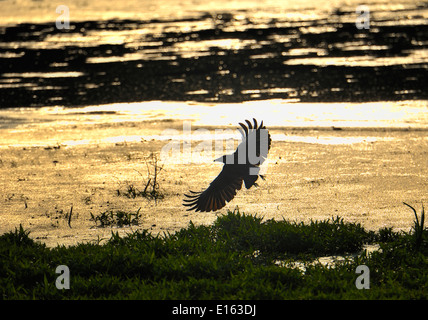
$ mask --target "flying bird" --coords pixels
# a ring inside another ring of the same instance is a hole
[[[259,176],[264,180],[264,176],[260,174],[260,165],[266,160],[271,144],[271,138],[269,133],[262,121],[259,126],[257,122],[253,117],[253,125],[249,120],[245,120],[246,124],[239,123],[240,127],[238,129],[242,136],[242,140],[233,154],[224,155],[214,160],[215,161],[224,163],[223,168],[219,175],[212,181],[206,190],[199,192],[189,190],[190,194],[186,194],[183,205],[189,207],[187,211],[192,210],[204,212],[216,211],[222,208],[235,197],[237,190],[241,190],[243,181],[247,190],[253,186],[258,186],[256,182]]]

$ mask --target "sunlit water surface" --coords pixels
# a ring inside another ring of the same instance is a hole
[[[149,140],[190,139],[194,140],[223,139],[236,137],[237,131],[224,136],[216,135],[216,129],[236,129],[238,123],[248,119],[256,118],[274,131],[273,141],[298,141],[312,143],[330,144],[359,142],[368,137],[339,137],[323,138],[287,136],[287,132],[295,128],[303,129],[360,130],[384,129],[403,130],[411,129],[428,130],[428,101],[379,102],[365,103],[300,103],[284,100],[267,100],[238,103],[216,104],[159,101],[102,105],[78,108],[49,107],[36,109],[28,108],[0,110],[0,117],[3,121],[0,125],[2,136],[0,147],[17,146],[72,145],[126,142]],[[117,127],[133,125],[135,129],[130,129],[117,136]],[[49,134],[43,134],[49,127]]]

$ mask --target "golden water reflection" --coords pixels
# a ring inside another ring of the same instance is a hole
[[[356,130],[361,129],[378,130],[382,129],[407,130],[428,130],[428,101],[375,102],[369,103],[303,103],[278,99],[238,103],[216,104],[181,102],[156,101],[136,103],[122,103],[75,108],[49,107],[37,109],[25,108],[0,110],[0,117],[4,120],[0,128],[2,139],[0,146],[5,147],[15,145],[23,146],[30,145],[63,144],[68,146],[99,143],[116,143],[140,141],[179,139],[189,139],[189,131],[192,140],[225,139],[233,137],[213,136],[215,129],[236,129],[238,123],[248,119],[255,118],[259,121],[263,120],[265,125],[271,130],[276,130],[279,134],[273,133],[273,140],[291,140],[309,143],[328,144],[351,144],[370,140],[365,133],[357,137],[342,137],[339,130]],[[320,139],[300,134],[300,138],[286,136],[293,128],[310,129],[333,130],[336,134]],[[190,126],[186,134],[185,125]],[[173,129],[172,133],[167,133],[168,129]],[[205,127],[207,131],[200,131]]]

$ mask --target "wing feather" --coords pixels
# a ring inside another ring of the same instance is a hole
[[[232,166],[225,164],[221,172],[211,183],[207,189],[199,193],[191,192],[193,194],[185,194],[185,197],[183,205],[190,207],[186,210],[193,210],[205,212],[215,211],[224,207],[226,203],[232,200],[236,194],[237,190],[241,189],[243,178],[239,176],[239,173],[235,172]]]
[[[243,123],[239,123],[239,124],[243,129],[245,132],[245,136],[248,136],[248,130],[247,125],[246,127]]]
[[[245,137],[242,132],[240,128],[239,130],[242,136],[243,135],[241,143],[238,146],[234,154],[240,155],[245,154],[248,160],[249,145],[255,146],[256,150],[256,155],[259,159],[258,163],[251,163],[257,165],[261,165],[266,159],[271,146],[271,138],[270,134],[266,128],[263,124],[263,120],[258,126],[257,120],[253,117],[254,126],[249,120],[245,120],[248,126],[246,126],[242,123],[238,123],[244,131]]]

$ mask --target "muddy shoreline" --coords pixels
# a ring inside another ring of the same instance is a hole
[[[237,207],[243,212],[271,218],[297,221],[322,220],[341,215],[346,220],[359,222],[366,228],[375,230],[385,227],[409,231],[412,225],[413,215],[401,202],[408,202],[418,209],[421,203],[427,203],[427,158],[428,142],[425,132],[417,131],[365,132],[367,139],[349,143],[327,144],[292,141],[274,141],[270,154],[266,181],[261,183],[259,188],[238,193],[237,197],[223,209],[214,214],[189,212],[181,205],[183,194],[189,190],[205,188],[221,169],[215,163],[166,165],[159,177],[159,184],[166,197],[157,202],[139,197],[133,198],[118,195],[118,190],[125,192],[130,185],[143,189],[147,178],[147,158],[152,152],[157,153],[165,142],[160,141],[91,145],[68,147],[12,147],[0,149],[0,173],[4,180],[4,192],[1,200],[0,233],[13,230],[21,224],[30,231],[33,237],[51,246],[110,238],[112,231],[122,233],[138,229],[147,229],[154,233],[173,232],[187,226],[191,220],[194,224],[210,224],[217,216]],[[135,213],[139,210],[142,215],[138,226],[123,228],[95,228],[95,223],[90,220],[91,214],[98,215],[109,210],[118,210]],[[351,137],[360,136],[359,131],[305,131],[305,136],[319,139]],[[67,217],[72,205],[73,211],[70,229]],[[301,137],[303,132],[287,133],[288,137]]]

